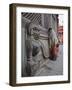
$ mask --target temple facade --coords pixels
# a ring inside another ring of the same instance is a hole
[[[58,28],[58,14],[47,14],[33,13],[22,13],[22,17],[24,17],[36,24],[38,25],[42,25],[41,26],[47,29],[51,28],[55,30],[56,32]]]

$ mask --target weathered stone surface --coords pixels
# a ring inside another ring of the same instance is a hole
[[[59,49],[60,47],[60,50],[59,55],[56,61],[49,60],[49,59],[44,62],[43,61],[40,65],[42,66],[40,67],[39,68],[35,74],[35,76],[45,76],[58,75],[63,75],[63,45],[60,45]]]

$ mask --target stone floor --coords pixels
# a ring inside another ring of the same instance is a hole
[[[63,73],[63,45],[60,45],[59,48],[60,48],[59,55],[57,59],[58,60],[52,61],[53,60],[48,60],[45,62],[44,63],[43,67],[39,68],[35,75],[36,76],[45,76],[58,75],[62,75]]]

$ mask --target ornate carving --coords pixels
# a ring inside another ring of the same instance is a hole
[[[42,64],[41,63],[46,61],[44,60],[48,60],[49,54],[47,53],[45,48],[47,47],[48,49],[48,46],[45,47],[43,43],[46,42],[48,43],[48,35],[49,34],[45,35],[47,37],[46,40],[44,36],[42,36],[41,35],[40,31],[43,31],[41,30],[46,31],[48,31],[46,29],[38,25],[31,23],[30,23],[27,28],[27,38],[26,42],[27,54],[28,64],[26,65],[29,65],[29,68],[31,72],[32,73],[27,75],[31,75],[31,76],[36,74],[36,73],[40,66],[41,68]],[[45,41],[44,42],[42,41],[41,40],[42,37],[43,37]]]

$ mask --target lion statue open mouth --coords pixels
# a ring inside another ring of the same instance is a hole
[[[48,63],[49,59],[53,60],[57,60],[56,59],[58,55],[58,46],[59,48],[58,40],[56,34],[52,28],[48,28],[50,29],[48,30],[38,25],[36,25],[32,23],[30,23],[28,27],[27,25],[27,31],[26,46],[27,60],[27,64],[26,71],[28,76],[33,76],[37,75],[37,71],[42,67],[46,65]],[[43,32],[47,31],[46,32],[46,33]]]

